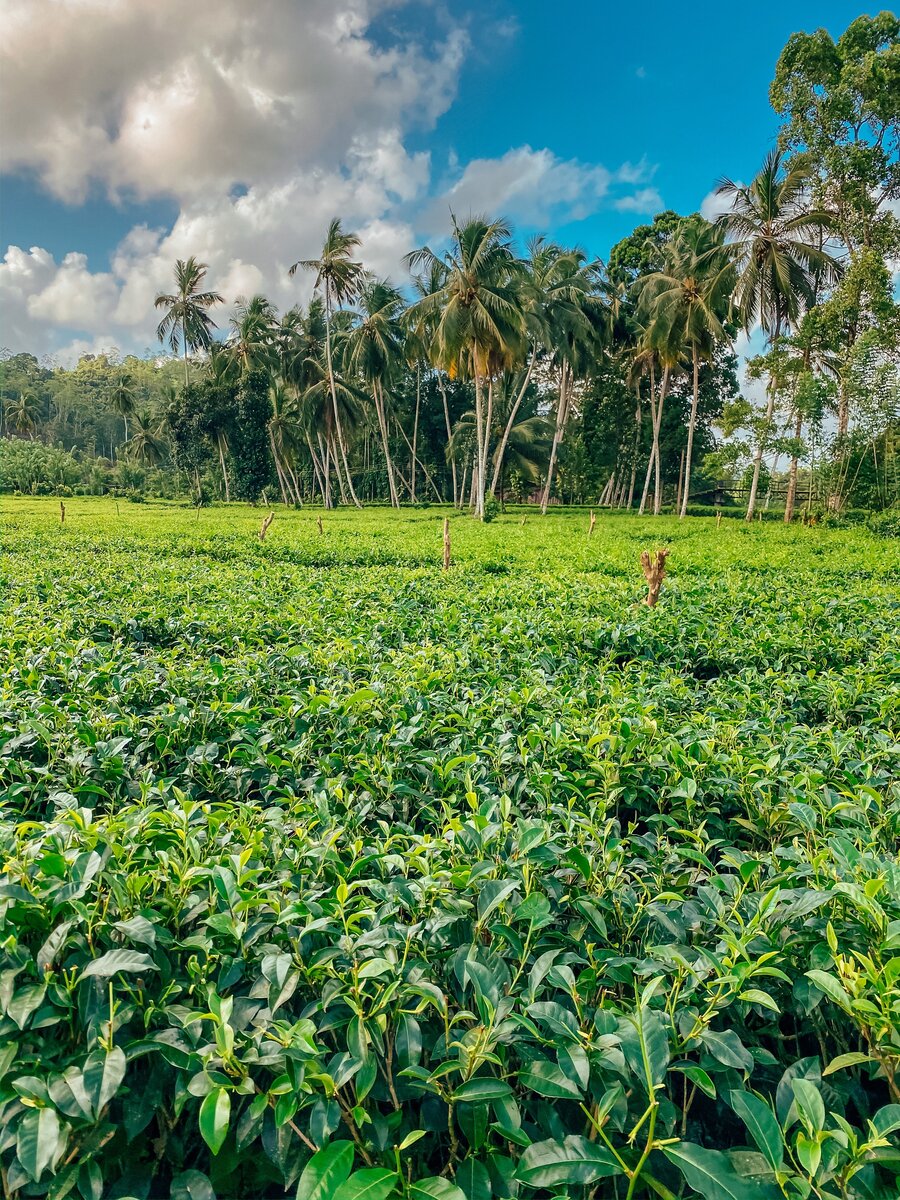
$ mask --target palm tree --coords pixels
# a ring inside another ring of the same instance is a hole
[[[812,167],[799,159],[783,166],[780,151],[771,150],[753,183],[746,187],[723,178],[716,191],[731,200],[731,208],[719,216],[718,222],[728,236],[738,273],[733,305],[743,327],[749,332],[759,320],[772,346],[786,329],[795,327],[801,313],[815,302],[814,278],[823,283],[838,278],[840,266],[822,247],[823,240],[834,227],[833,214],[808,208],[808,196],[813,177]],[[753,520],[762,459],[774,411],[774,389],[769,386],[763,431],[756,447],[746,520]]]
[[[332,354],[331,322],[333,306],[348,302],[356,296],[363,277],[362,263],[352,260],[351,255],[362,243],[355,233],[344,233],[339,218],[333,218],[330,224],[319,259],[299,260],[290,267],[288,275],[293,276],[299,268],[315,271],[314,289],[322,291],[325,303],[325,354],[337,442],[346,475],[348,489],[357,507],[361,506],[354,490],[347,461],[346,446],[340,419]]]
[[[418,297],[422,299],[435,293],[445,285],[447,278],[447,264],[434,257],[428,265],[428,269],[422,274],[413,276],[413,286]],[[452,431],[444,373],[441,368],[435,367],[435,375],[442,402],[447,442],[445,448],[451,471],[454,507],[459,506],[460,500],[457,473],[456,456],[449,453]],[[434,337],[437,319],[437,314],[433,311],[426,320],[420,313],[417,321],[409,324],[419,342],[420,357],[428,358]]]
[[[127,455],[146,467],[157,466],[165,456],[166,446],[159,427],[153,427],[147,413],[139,414],[133,412],[135,428],[131,438],[127,444]]]
[[[230,321],[231,331],[228,341],[229,348],[240,367],[242,374],[254,369],[271,370],[276,354],[277,313],[273,304],[264,296],[256,294],[249,301],[242,297],[237,300],[235,312]]]
[[[275,377],[269,392],[273,412],[268,424],[269,442],[284,503],[302,506],[301,488],[294,469],[303,440],[298,401],[296,390],[281,377]]]
[[[123,418],[125,441],[129,440],[128,417],[135,414],[137,406],[132,377],[127,373],[123,373],[118,379],[110,395],[110,401],[114,411]]]
[[[344,345],[344,362],[347,370],[359,376],[372,393],[386,466],[390,498],[393,507],[400,507],[389,443],[385,395],[385,388],[390,385],[404,356],[403,332],[402,327],[403,299],[399,291],[387,281],[368,278],[361,287],[359,293],[360,319],[347,334]]]
[[[173,354],[183,353],[185,385],[189,383],[188,366],[188,352],[209,348],[211,341],[211,331],[216,327],[207,311],[216,304],[225,302],[218,292],[201,290],[208,268],[192,256],[186,260],[177,260],[175,267],[176,292],[172,294],[159,294],[155,300],[155,307],[167,310],[157,329],[157,336],[162,343],[168,342]]]
[[[558,451],[570,413],[576,377],[588,370],[598,348],[599,329],[604,312],[602,301],[593,291],[597,276],[597,264],[587,264],[584,252],[580,248],[556,254],[551,248],[548,265],[549,272],[544,284],[541,319],[545,329],[548,348],[559,373],[559,390],[556,411],[556,419],[541,506],[542,515],[547,515]]]
[[[694,437],[699,399],[699,361],[711,357],[717,344],[726,336],[723,322],[732,290],[734,270],[730,257],[724,248],[724,231],[699,217],[684,221],[664,248],[662,268],[641,279],[640,300],[646,314],[651,340],[690,353],[693,381],[692,401],[688,429],[680,517],[685,518],[689,494]]]
[[[434,333],[430,349],[432,364],[448,371],[452,377],[463,371],[474,379],[476,440],[475,516],[483,520],[492,411],[492,378],[501,370],[513,367],[526,345],[525,322],[518,282],[520,266],[511,246],[511,230],[506,222],[477,216],[460,226],[453,217],[453,246],[441,260],[426,246],[406,257],[410,267],[423,266],[427,272],[442,264],[447,274],[442,287],[417,301],[408,312],[412,325],[421,320],[432,322]],[[488,383],[486,404],[484,383]]]
[[[31,392],[24,392],[11,404],[7,412],[7,424],[23,436],[27,434],[32,440],[36,429],[40,405],[37,397]]]

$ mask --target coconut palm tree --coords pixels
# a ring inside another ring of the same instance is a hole
[[[708,359],[725,336],[724,321],[732,291],[734,275],[733,263],[724,246],[724,230],[698,217],[683,222],[672,239],[664,246],[662,268],[640,279],[640,299],[652,340],[690,356],[693,382],[692,404],[689,419],[680,518],[686,515],[690,484],[693,446],[699,399],[699,368],[701,359]]]
[[[277,313],[273,304],[264,296],[256,294],[249,301],[242,297],[237,300],[234,314],[230,319],[231,333],[228,340],[228,346],[243,373],[256,369],[271,370],[276,356]]]
[[[603,302],[594,290],[597,279],[597,264],[588,264],[583,250],[575,249],[556,255],[551,251],[548,276],[543,287],[543,311],[541,315],[552,360],[558,371],[559,383],[555,424],[540,511],[545,515],[548,509],[559,448],[571,410],[576,378],[588,371],[601,344],[600,335],[605,316]]]
[[[269,442],[284,503],[302,506],[302,499],[300,485],[294,468],[303,444],[303,432],[296,390],[281,377],[275,377],[270,388],[272,415],[268,423]]]
[[[521,358],[526,346],[525,321],[518,284],[521,267],[512,249],[510,228],[505,221],[471,216],[461,227],[453,217],[453,245],[441,260],[426,246],[406,257],[409,267],[423,267],[426,273],[442,264],[447,274],[442,287],[412,304],[408,317],[413,325],[422,320],[434,323],[430,355],[433,364],[454,376],[462,372],[474,380],[476,440],[475,516],[483,520],[492,413],[492,378],[502,370],[512,368]]]
[[[174,354],[182,353],[184,361],[185,386],[189,381],[187,353],[209,348],[212,340],[212,330],[217,327],[207,311],[217,304],[224,303],[224,298],[217,292],[200,290],[209,268],[192,256],[186,260],[177,260],[175,267],[176,292],[169,294],[159,294],[155,300],[155,307],[167,310],[157,329],[157,336],[164,345],[167,341]]]
[[[12,428],[21,435],[27,435],[33,440],[37,424],[40,407],[39,399],[31,392],[23,392],[11,404],[8,409],[6,418],[8,426]]]
[[[833,213],[809,208],[809,196],[813,175],[812,166],[798,159],[784,165],[779,150],[771,150],[750,186],[742,186],[726,178],[719,183],[716,193],[730,200],[730,208],[717,219],[727,235],[738,273],[733,306],[744,330],[750,331],[758,320],[772,346],[786,330],[795,327],[800,316],[815,300],[815,279],[824,284],[839,277],[840,266],[821,244],[835,226]],[[761,464],[774,411],[775,396],[773,387],[767,388],[767,404],[763,431],[756,447],[746,520],[752,520],[755,510]]]
[[[146,467],[157,466],[165,458],[166,444],[159,427],[152,425],[149,415],[134,412],[134,429],[132,435],[126,446],[128,456]]]
[[[325,354],[337,443],[347,480],[347,486],[355,506],[362,507],[355,493],[347,461],[346,447],[340,417],[332,352],[332,307],[351,301],[356,295],[363,279],[363,265],[350,257],[360,244],[360,238],[354,233],[344,232],[339,219],[335,217],[330,223],[320,258],[296,261],[288,270],[291,277],[301,268],[315,272],[314,289],[322,291],[325,304]]]
[[[404,344],[402,320],[404,303],[400,292],[387,281],[367,278],[359,290],[360,318],[347,333],[343,347],[344,368],[348,372],[359,377],[372,394],[387,472],[390,499],[393,507],[399,508],[399,498],[389,444],[385,392],[392,382],[404,358]]]
[[[428,264],[427,270],[421,274],[413,276],[413,286],[418,297],[423,299],[433,294],[445,286],[447,278],[447,265],[442,261],[435,258]],[[450,465],[454,507],[458,506],[460,500],[457,473],[456,456],[449,453],[449,449],[452,433],[444,371],[439,367],[435,367],[436,382],[442,401],[445,426],[447,440],[445,450]],[[429,359],[430,349],[434,337],[437,319],[437,314],[433,311],[427,319],[420,314],[417,319],[412,322],[407,321],[408,326],[419,341],[419,353],[421,358]]]
[[[137,403],[131,375],[123,372],[118,378],[110,394],[110,402],[114,411],[123,418],[125,441],[129,440],[128,418],[136,413]]]

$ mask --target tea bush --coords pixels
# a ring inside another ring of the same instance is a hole
[[[261,512],[73,499],[61,527],[55,502],[4,500],[0,710],[0,1159],[5,1196],[192,1199],[293,1196],[308,1200],[540,1200],[544,1197],[896,1200],[900,1167],[900,763],[900,569],[869,530],[605,516],[589,539],[586,514],[498,516],[488,527],[452,515],[453,568],[440,571],[442,511],[325,513],[279,510],[264,544],[256,538]],[[672,554],[660,605],[648,610],[637,556],[667,538]]]

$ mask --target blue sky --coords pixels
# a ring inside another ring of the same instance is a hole
[[[286,278],[285,264],[314,250],[330,214],[340,214],[363,235],[363,247],[376,271],[396,274],[403,251],[446,230],[448,207],[503,212],[524,235],[538,228],[599,255],[663,206],[686,212],[700,208],[722,174],[749,179],[778,130],[766,96],[778,54],[791,32],[824,26],[837,36],[860,11],[855,5],[823,2],[742,6],[484,0],[483,4],[372,0],[266,0],[249,11],[236,0],[194,0],[188,10],[169,0],[11,0],[10,55],[0,234],[8,251],[0,272],[4,345],[70,358],[88,348],[142,349],[152,344],[152,295],[165,283],[173,260],[193,251],[210,263],[211,282],[229,297],[261,288],[283,305],[304,297]]]

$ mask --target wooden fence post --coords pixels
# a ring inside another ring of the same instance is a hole
[[[64,502],[60,499],[60,523],[63,524],[65,523],[66,515],[66,508]]]
[[[596,523],[596,517],[595,513],[592,508],[590,511],[590,518],[589,529],[588,533],[589,537],[593,535],[594,530]]]
[[[443,521],[443,570],[448,570],[451,565],[451,544],[449,524],[449,520],[446,516]]]
[[[655,557],[646,551],[642,552],[640,561],[648,584],[648,594],[644,601],[647,605],[652,607],[657,604],[663,580],[666,573],[666,560],[670,552],[668,548],[657,550]]]
[[[274,519],[274,511],[271,511],[267,517],[263,521],[260,529],[258,535],[260,542],[264,541],[267,533]]]

